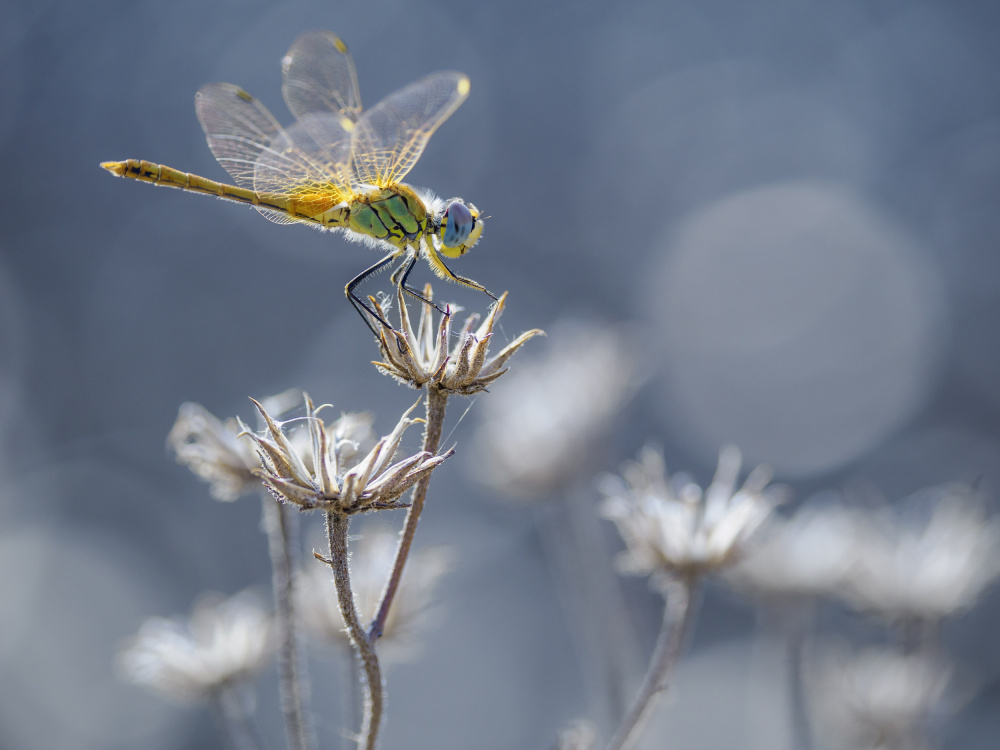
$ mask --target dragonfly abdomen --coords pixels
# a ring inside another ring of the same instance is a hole
[[[288,198],[284,196],[257,193],[252,190],[214,181],[194,174],[183,172],[168,166],[143,160],[129,159],[121,162],[105,162],[100,165],[117,176],[214,196],[221,198],[277,211],[298,219],[316,220],[310,216],[305,216],[293,209]]]

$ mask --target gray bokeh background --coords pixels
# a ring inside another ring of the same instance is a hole
[[[271,224],[245,207],[113,179],[97,167],[105,159],[144,158],[223,180],[194,115],[193,94],[204,82],[230,80],[257,95],[284,122],[279,60],[300,31],[329,27],[352,48],[366,105],[434,69],[460,69],[472,78],[472,95],[434,138],[407,181],[471,200],[489,216],[483,242],[454,268],[510,296],[502,337],[574,315],[610,322],[636,321],[647,345],[645,383],[619,420],[598,469],[613,469],[649,438],[664,446],[668,464],[709,480],[718,445],[735,440],[751,462],[770,462],[799,499],[826,488],[865,484],[894,500],[930,484],[964,479],[996,497],[1000,475],[1000,208],[1000,5],[983,0],[798,3],[785,0],[630,2],[74,2],[7,2],[0,11],[0,668],[0,748],[218,747],[219,738],[206,712],[172,706],[116,681],[111,656],[146,616],[184,612],[199,591],[265,586],[269,577],[257,503],[218,504],[163,448],[179,403],[196,400],[217,414],[250,416],[248,400],[298,386],[341,410],[374,410],[386,431],[416,396],[373,372],[371,339],[343,297],[343,284],[376,256],[338,236]],[[462,404],[451,413],[460,455],[438,474],[419,540],[456,546],[460,563],[444,585],[444,621],[428,638],[422,660],[392,669],[385,747],[547,747],[559,725],[586,711],[585,697],[531,514],[479,486],[462,451],[478,418]],[[717,678],[727,687],[688,707],[672,747],[722,746],[720,713],[743,747],[770,746],[765,721],[743,718],[752,615],[740,601],[711,591],[692,655],[689,697]],[[979,692],[944,734],[949,747],[993,747],[1000,732],[996,593],[947,634]],[[649,648],[658,604],[639,582],[632,587],[641,652]],[[318,704],[340,705],[330,660],[317,661]],[[273,683],[258,691],[266,730],[277,746]],[[483,297],[438,282],[437,294],[481,310]],[[331,718],[320,728],[331,747],[341,727]]]

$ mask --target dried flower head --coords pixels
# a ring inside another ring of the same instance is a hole
[[[328,426],[319,418],[311,400],[305,394],[306,412],[304,419],[309,440],[290,440],[285,431],[286,425],[275,421],[259,403],[254,401],[267,427],[261,434],[255,434],[242,424],[244,432],[254,443],[263,466],[253,472],[279,500],[294,504],[305,510],[320,509],[331,512],[350,514],[400,506],[397,499],[415,483],[453,454],[452,450],[439,456],[423,451],[393,463],[402,437],[408,427],[423,420],[407,418],[416,404],[405,412],[392,432],[378,441],[372,450],[362,457],[358,456],[357,443],[349,436],[359,421],[342,419]]]
[[[504,308],[506,293],[493,305],[485,321],[473,332],[480,318],[476,313],[468,317],[452,346],[452,311],[448,306],[435,327],[433,320],[434,308],[421,301],[421,313],[417,330],[413,329],[408,312],[406,296],[400,287],[397,293],[400,316],[400,331],[390,328],[373,319],[373,323],[378,323],[382,361],[373,363],[381,372],[417,389],[429,384],[446,392],[467,395],[483,391],[506,371],[504,364],[526,341],[544,332],[534,329],[523,333],[494,356],[487,358],[494,327]],[[372,303],[384,321],[387,316],[379,303],[372,298]],[[432,300],[432,290],[429,284],[422,291],[427,300]]]
[[[913,750],[927,746],[924,741],[929,720],[943,711],[943,698],[950,679],[950,670],[938,662],[916,654],[907,655],[874,649],[855,654],[840,649],[821,662],[811,681],[811,702],[814,706],[818,727],[825,740],[835,747],[852,748],[876,748]]]
[[[969,609],[1000,573],[1000,519],[987,517],[984,507],[968,487],[960,484],[931,489],[904,502],[900,507],[873,514],[865,525],[858,551],[858,560],[846,582],[847,599],[857,608],[892,620],[943,618]]]
[[[601,484],[605,500],[602,506],[602,513],[615,523],[627,546],[619,558],[620,571],[631,574],[652,575],[654,584],[661,588],[673,578],[698,576],[727,567],[744,550],[745,544],[767,518],[780,499],[779,489],[767,486],[772,476],[770,468],[761,466],[752,471],[740,489],[735,489],[742,458],[737,447],[722,448],[716,473],[711,485],[704,491],[684,475],[667,476],[661,454],[648,447],[642,450],[639,463],[627,464],[622,477],[612,476]]]
[[[597,746],[598,734],[595,726],[590,721],[577,719],[560,731],[555,746],[555,750],[594,750]]]
[[[404,660],[415,655],[418,635],[427,625],[432,608],[434,591],[440,578],[450,567],[450,551],[443,547],[430,547],[416,550],[409,557],[400,586],[379,641],[379,654],[391,662]],[[297,588],[298,610],[308,631],[316,640],[345,647],[349,645],[348,633],[339,608],[328,565],[318,561],[306,564]],[[364,529],[351,559],[352,587],[360,615],[373,615],[394,562],[399,535],[389,531]]]
[[[751,595],[766,599],[831,596],[839,591],[857,559],[863,522],[858,512],[837,504],[814,504],[801,507],[790,519],[780,519],[775,515],[752,541],[745,554],[725,575],[729,583]]]
[[[167,439],[169,445],[175,452],[179,463],[187,466],[200,478],[209,484],[211,493],[217,500],[230,501],[260,485],[260,480],[251,473],[260,463],[250,443],[236,439],[240,431],[236,420],[221,421],[197,403],[184,403],[180,408],[177,419]]]
[[[582,475],[585,481],[592,480],[594,459],[610,422],[634,389],[638,367],[635,349],[622,331],[608,326],[561,323],[550,337],[551,348],[547,356],[532,363],[522,364],[492,392],[491,398],[483,404],[483,419],[476,435],[479,475],[488,483],[505,494],[543,496],[558,490]]]
[[[235,685],[250,680],[268,661],[272,652],[272,621],[253,594],[245,592],[227,599],[213,593],[200,598],[189,618],[151,618],[145,621],[137,634],[119,655],[118,664],[125,680],[148,687],[172,698],[183,701],[203,699]]]
[[[175,452],[178,462],[187,466],[200,478],[209,484],[212,496],[221,501],[233,501],[241,495],[260,487],[260,479],[252,473],[261,464],[250,442],[239,439],[240,427],[236,419],[220,420],[199,404],[189,402],[181,405],[176,421],[167,438],[167,443]],[[263,400],[268,410],[281,412],[290,407],[290,391]]]

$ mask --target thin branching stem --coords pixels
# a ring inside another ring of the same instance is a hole
[[[211,704],[218,720],[227,733],[233,747],[237,750],[264,750],[257,731],[252,722],[240,687],[234,686],[221,689],[214,695]]]
[[[347,548],[349,515],[337,513],[327,513],[327,529],[329,541],[330,562],[333,572],[340,610],[353,646],[360,660],[365,677],[367,692],[361,729],[357,747],[372,750],[376,747],[382,718],[384,702],[384,689],[380,666],[374,644],[369,638],[358,617],[351,586]]]
[[[667,589],[663,621],[654,650],[649,668],[632,706],[608,746],[608,750],[626,750],[634,744],[654,702],[654,698],[668,686],[668,679],[684,645],[686,635],[692,624],[697,607],[698,580],[682,578],[671,582]]]
[[[382,594],[380,604],[368,629],[368,639],[372,644],[382,635],[394,597],[399,585],[426,497],[431,475],[428,473],[419,481],[414,490],[396,553],[392,570]],[[426,420],[422,450],[436,455],[439,449],[448,396],[447,392],[431,384],[428,388],[426,403]]]
[[[299,650],[294,593],[296,564],[293,551],[296,547],[297,537],[296,519],[290,516],[290,509],[264,491],[262,498],[264,520],[272,566],[272,583],[276,614],[276,626],[278,641],[278,665],[280,700],[284,719],[287,743],[290,750],[313,750],[314,746],[308,720],[308,680]]]

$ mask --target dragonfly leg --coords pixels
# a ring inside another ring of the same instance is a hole
[[[370,276],[383,270],[399,257],[395,254],[390,254],[365,270],[352,279],[345,287],[345,293],[352,305],[375,336],[379,338],[379,334],[372,323],[369,315],[391,331],[392,326],[386,321],[371,307],[355,293],[356,287]]]
[[[411,287],[406,284],[407,280],[417,260],[417,256],[414,254],[392,274],[391,281],[399,286],[402,290],[426,304],[432,307],[440,313],[445,315],[445,311],[430,299],[426,297]]]
[[[479,283],[471,279],[455,274],[443,261],[437,253],[432,248],[428,248],[427,257],[436,273],[441,277],[455,282],[482,292],[488,296],[495,302],[499,299]]]

